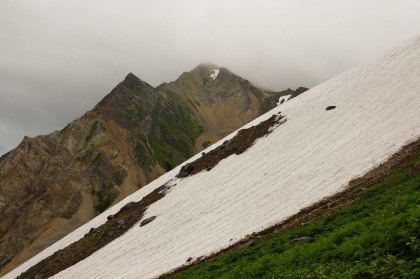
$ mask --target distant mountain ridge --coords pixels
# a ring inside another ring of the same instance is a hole
[[[63,129],[50,134],[33,138],[25,137],[18,147],[2,156],[0,160],[0,267],[10,263],[2,272],[7,271],[32,256],[103,211],[112,204],[117,202],[236,129],[276,106],[279,96],[303,93],[304,88],[279,92],[265,92],[225,68],[209,64],[201,64],[189,72],[185,72],[175,81],[154,88],[131,73],[107,95],[89,112],[69,124]]]

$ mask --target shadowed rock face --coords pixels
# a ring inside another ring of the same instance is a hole
[[[289,94],[292,90],[270,93],[261,91],[250,83],[227,70],[213,65],[200,65],[191,71],[183,74],[174,82],[166,83],[154,88],[131,73],[119,84],[93,109],[61,130],[47,135],[33,138],[25,137],[18,147],[0,158],[0,267],[11,260],[10,264],[1,270],[3,274],[40,251],[125,197],[216,141],[275,106],[279,96]],[[214,69],[220,69],[216,78],[211,77]]]

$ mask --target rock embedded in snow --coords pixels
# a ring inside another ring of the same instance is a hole
[[[141,227],[142,227],[148,224],[153,221],[156,217],[157,216],[151,216],[151,217],[144,219],[146,220],[141,221],[140,226]]]

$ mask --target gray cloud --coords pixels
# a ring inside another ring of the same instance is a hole
[[[51,132],[62,127],[91,108],[130,72],[153,85],[176,79],[183,72],[191,69],[201,62],[211,62],[223,66],[261,86],[275,90],[305,86],[311,87],[400,43],[419,33],[420,29],[420,0],[395,1],[389,0],[352,1],[324,0],[314,1],[302,0],[274,1],[179,0],[111,1],[99,0],[47,1],[43,0],[31,1],[0,1],[0,155],[17,146],[24,135],[34,136]]]

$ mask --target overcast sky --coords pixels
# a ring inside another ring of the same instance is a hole
[[[150,0],[135,1],[75,0],[69,1],[47,0],[0,0],[0,155],[17,146],[24,135],[34,136],[48,133],[61,128],[90,109],[130,72],[154,86],[166,81],[175,80],[182,72],[190,70],[202,62],[210,62],[225,67],[256,84],[274,90],[279,90],[301,86],[312,87],[420,33],[420,0],[321,0],[317,1],[303,0],[210,0]]]

